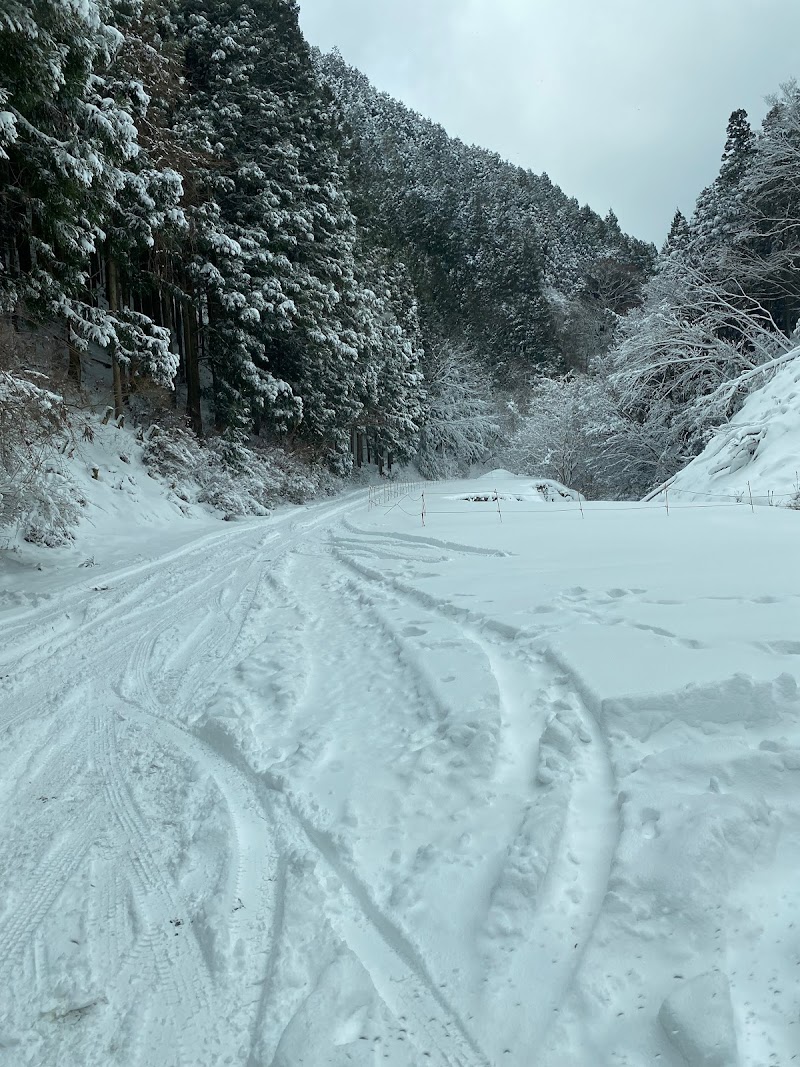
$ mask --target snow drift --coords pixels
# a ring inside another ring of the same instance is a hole
[[[705,450],[669,483],[668,492],[677,499],[686,501],[716,499],[749,504],[751,494],[755,503],[781,505],[797,504],[800,494],[800,354],[777,370],[772,378],[750,395],[730,422],[718,428]]]

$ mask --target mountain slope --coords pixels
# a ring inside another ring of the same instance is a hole
[[[656,249],[623,233],[612,211],[605,219],[561,191],[549,178],[504,162],[498,155],[449,137],[443,128],[373,87],[366,77],[335,53],[314,55],[318,70],[329,83],[353,132],[354,210],[374,242],[392,250],[410,268],[429,340],[454,339],[472,348],[500,379],[525,380],[533,369],[581,365],[609,329],[611,312],[622,312],[639,301],[641,285],[652,267]]]
[[[669,493],[690,499],[719,497],[749,503],[751,492],[755,503],[796,504],[800,495],[799,469],[800,462],[800,348],[769,380],[750,394],[731,421],[718,429],[704,451],[677,475],[669,486]]]

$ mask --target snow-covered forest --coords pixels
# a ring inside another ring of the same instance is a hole
[[[655,255],[651,247],[623,235],[612,212],[604,220],[540,177],[449,138],[443,130],[377,93],[337,56],[313,56],[298,27],[296,4],[283,0],[250,4],[156,0],[132,3],[6,2],[2,14],[3,68],[0,137],[2,384],[18,414],[4,433],[5,522],[22,509],[24,494],[8,483],[32,481],[18,443],[33,433],[40,442],[70,410],[113,408],[113,417],[168,431],[184,450],[202,439],[237,474],[279,450],[296,460],[301,485],[310,464],[340,474],[369,461],[382,469],[417,458],[428,473],[459,469],[497,449],[503,412],[512,390],[527,398],[531,376],[584,366],[613,328],[613,318],[636,304]],[[259,494],[245,491],[243,508],[258,506]]]
[[[780,86],[758,129],[733,99],[717,177],[673,223],[660,249],[623,231],[613,208],[583,205],[548,178],[467,143],[374,86],[337,51],[321,52],[303,39],[296,0],[0,0],[0,1067],[790,1067],[800,1056],[797,775],[800,765],[797,527],[800,496],[800,87]]]
[[[254,465],[270,493],[247,485],[226,495],[232,510],[258,510],[283,494],[286,480],[274,479],[275,464],[291,467],[296,492],[311,492],[355,466],[415,461],[426,474],[450,474],[491,457],[514,469],[553,475],[591,496],[631,497],[655,487],[695,456],[779,357],[792,352],[798,305],[793,263],[800,234],[794,180],[800,123],[800,98],[793,84],[782,89],[758,132],[740,109],[731,115],[720,171],[688,220],[678,211],[662,252],[622,233],[612,210],[603,218],[540,176],[448,137],[443,129],[376,90],[337,54],[313,54],[299,30],[296,5],[288,0],[244,4],[199,0],[7,2],[2,13],[3,68],[0,135],[0,369],[5,406],[2,434],[3,523],[17,520],[36,494],[29,440],[37,440],[36,459],[77,410],[113,408],[113,417],[159,431],[159,441],[240,478]],[[67,504],[57,525],[69,529]]]

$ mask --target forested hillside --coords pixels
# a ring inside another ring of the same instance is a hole
[[[596,495],[637,496],[667,480],[701,452],[720,427],[726,424],[753,390],[761,388],[781,365],[797,358],[800,293],[797,270],[800,242],[800,89],[792,82],[773,98],[760,130],[753,130],[743,109],[734,110],[719,142],[724,145],[718,177],[700,195],[689,219],[678,210],[645,291],[643,304],[618,320],[614,343],[608,355],[597,352],[587,374],[537,385],[510,443],[509,464],[554,475]],[[768,405],[758,408],[768,420]]]
[[[786,86],[757,135],[739,110],[731,118],[720,174],[688,221],[679,213],[657,262],[654,247],[623,234],[612,210],[603,218],[540,176],[450,137],[445,130],[377,90],[337,54],[315,54],[301,35],[295,0],[5,0],[0,16],[0,436],[2,525],[19,522],[29,492],[48,500],[48,451],[66,451],[71,417],[90,408],[149,429],[150,453],[181,454],[184,467],[210,462],[249,487],[238,507],[260,510],[276,495],[269,471],[289,462],[296,486],[320,484],[314,470],[346,475],[354,465],[414,462],[427,477],[451,473],[488,458],[516,469],[554,476],[590,494],[627,495],[645,492],[697,454],[715,426],[732,415],[771,359],[789,351],[800,304],[795,265],[800,239],[796,157],[800,112],[797,87]]]
[[[582,206],[548,179],[456,139],[302,37],[297,0],[0,0],[0,1067],[798,1067],[800,673],[798,533],[800,498],[800,88],[786,84],[757,130],[740,109],[719,120],[720,172],[656,247],[625,234],[608,205]],[[738,92],[779,67],[795,0],[779,0],[780,26],[721,5],[627,5],[611,23],[606,4],[327,0],[302,0],[307,26],[345,42],[379,71],[414,70],[414,91],[475,89],[484,116],[494,99],[530,103],[515,130],[553,101],[539,136],[584,182],[629,168],[626,213],[661,184],[643,179],[642,150],[676,184],[662,152],[688,173],[687,148],[729,74]],[[706,90],[681,144],[663,110]]]
[[[612,212],[604,219],[567,197],[547,180],[452,139],[440,128],[377,92],[336,56],[314,58],[300,31],[294,0],[8,0],[0,13],[0,230],[5,517],[19,513],[18,486],[30,458],[19,438],[45,440],[71,409],[107,401],[117,421],[126,415],[204,440],[228,442],[222,460],[249,466],[243,448],[279,448],[343,474],[355,463],[417,460],[428,474],[482,458],[498,433],[490,388],[525,390],[532,374],[582,366],[609,340],[612,316],[637,303],[653,250],[623,235]]]
[[[453,342],[467,349],[501,386],[527,386],[533,373],[584,367],[607,344],[615,316],[639,304],[642,285],[651,272],[655,254],[652,246],[623,234],[612,210],[603,218],[564,193],[547,178],[504,162],[496,155],[449,137],[444,129],[372,87],[364,75],[347,65],[336,52],[316,57],[318,69],[332,86],[353,134],[354,208],[370,239],[388,248],[406,264],[420,303],[420,315],[428,348]]]
[[[341,118],[329,92],[316,76],[297,22],[297,6],[287,0],[258,0],[251,4],[205,0],[155,0],[137,3],[58,0],[15,1],[2,12],[2,123],[0,127],[0,229],[2,233],[1,308],[16,331],[45,327],[62,352],[74,385],[97,360],[108,362],[108,390],[118,418],[145,380],[170,389],[196,434],[241,433],[301,444],[339,469],[349,464],[351,429],[368,429],[378,450],[407,458],[413,454],[424,395],[418,367],[420,340],[413,293],[397,283],[397,268],[364,246],[350,205]]]

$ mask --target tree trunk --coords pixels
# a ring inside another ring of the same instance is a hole
[[[76,387],[80,389],[82,381],[82,366],[80,353],[74,343],[71,327],[67,327],[68,370],[68,377],[75,383]]]
[[[203,432],[200,386],[198,340],[197,325],[194,306],[190,301],[184,304],[184,320],[186,328],[186,344],[185,357],[187,392],[187,410],[194,433],[201,439]]]
[[[107,298],[109,309],[113,314],[119,311],[119,294],[118,279],[116,263],[112,255],[107,252],[106,257],[106,276]],[[111,353],[115,418],[119,419],[123,413],[123,390],[121,369],[116,347],[116,343],[112,343]]]
[[[164,326],[169,330],[170,338],[170,349],[178,358],[178,371],[176,378],[180,380],[180,372],[182,364],[182,355],[176,327],[172,295],[159,289],[159,301],[161,312],[161,319]],[[171,401],[173,409],[177,407],[177,385],[174,381],[171,393]]]

